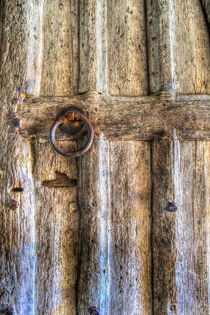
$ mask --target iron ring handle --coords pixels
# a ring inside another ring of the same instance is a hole
[[[49,136],[49,141],[53,149],[58,153],[65,157],[71,158],[75,158],[80,156],[87,152],[90,148],[93,142],[94,134],[93,127],[89,120],[81,113],[81,110],[75,108],[71,108],[68,110],[69,109],[66,110],[55,120],[50,129]],[[84,123],[87,128],[88,134],[88,138],[85,144],[80,150],[73,152],[66,152],[61,149],[56,143],[56,131],[60,125],[64,122],[66,115],[65,115],[68,111],[71,112],[76,112]]]

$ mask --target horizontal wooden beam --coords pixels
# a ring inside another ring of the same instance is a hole
[[[191,140],[196,139],[210,139],[210,96],[205,95],[197,96],[180,96],[173,99],[156,96],[136,97],[120,97],[106,96],[95,93],[90,94],[78,95],[73,97],[35,98],[26,98],[23,103],[19,108],[20,128],[20,134],[24,137],[34,137],[47,138],[51,125],[61,110],[68,106],[75,106],[83,109],[85,113],[94,126],[96,136],[101,139],[146,140],[151,140],[155,138],[172,138],[187,139]]]

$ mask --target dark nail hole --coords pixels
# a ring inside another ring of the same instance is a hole
[[[16,188],[12,188],[11,192],[15,193],[22,192],[25,190],[21,187],[14,187]]]
[[[165,209],[166,211],[170,212],[174,212],[178,210],[178,204],[174,202],[171,202],[169,201],[166,206]]]
[[[98,312],[96,307],[94,306],[90,306],[88,309],[88,310],[90,313],[90,315],[100,315],[99,312]]]
[[[20,119],[18,118],[13,118],[11,121],[11,125],[14,127],[19,127],[20,125]]]
[[[18,208],[19,204],[17,200],[14,200],[12,199],[8,201],[7,204],[8,208],[11,210],[16,210]]]
[[[3,306],[5,305],[0,305],[0,314],[9,315],[13,315],[14,313],[14,308],[13,307]]]

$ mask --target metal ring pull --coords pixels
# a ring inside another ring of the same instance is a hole
[[[59,117],[55,120],[50,129],[49,136],[49,140],[52,147],[55,151],[63,156],[70,158],[75,158],[80,156],[87,152],[91,146],[93,141],[94,135],[94,133],[92,125],[89,120],[85,117],[83,111],[80,109],[73,107],[69,107],[62,111],[62,112]],[[66,152],[62,149],[61,149],[57,143],[56,138],[56,132],[59,126],[62,131],[64,131],[70,135],[74,135],[74,138],[79,138],[77,137],[81,136],[86,130],[88,134],[86,143],[82,147],[82,148],[77,151],[71,152]],[[66,122],[72,122],[72,124],[76,125],[76,128],[70,128],[70,130],[66,129],[66,131],[64,126]],[[79,128],[77,125],[79,122]]]

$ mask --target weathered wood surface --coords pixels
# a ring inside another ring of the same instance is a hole
[[[22,5],[25,9],[25,25],[26,23],[25,41],[27,45],[26,58],[26,71],[24,80],[21,91],[24,93],[35,95],[54,96],[63,96],[75,94],[77,92],[78,78],[78,5],[77,1],[72,1],[64,0],[60,2],[55,0],[49,1],[28,1]]]
[[[175,39],[176,43],[173,49],[175,67],[174,65],[174,72],[175,90],[182,94],[210,94],[210,74],[209,70],[210,62],[210,51],[209,30],[202,11],[200,1],[196,0],[185,0],[187,1],[176,0],[174,4],[174,15],[175,21],[174,26],[175,30]]]
[[[197,141],[181,142],[177,140],[171,141],[154,141],[152,150],[153,156],[152,166],[153,192],[152,246],[153,250],[153,290],[154,306],[153,310],[155,314],[208,314],[209,308],[208,296],[209,284],[208,280],[209,266],[209,234],[208,224],[210,212],[209,201],[209,190],[210,182],[208,177],[209,171],[210,146],[209,143]],[[168,212],[166,208],[169,201],[177,204],[177,211],[173,212]]]
[[[63,77],[57,76],[59,71],[63,76],[62,66],[68,71],[67,58],[60,57],[61,63],[57,62],[56,77],[49,76],[49,65],[42,55],[42,37],[41,28],[43,1],[26,2],[15,1],[1,1],[1,106],[1,131],[0,144],[1,150],[0,173],[0,291],[0,310],[2,305],[11,308],[19,315],[32,314],[76,314],[76,290],[77,274],[79,217],[77,203],[77,188],[75,184],[77,173],[75,162],[64,161],[51,150],[49,143],[39,143],[38,139],[36,145],[30,140],[22,139],[17,132],[19,121],[17,115],[17,106],[22,102],[20,93],[38,95],[45,85],[44,95],[69,95],[74,88],[67,77],[67,72]],[[66,174],[69,181],[64,180],[54,183],[55,188],[51,187],[56,175],[56,170],[62,174]],[[62,37],[63,32],[58,32],[57,20],[55,29],[51,34],[55,43],[55,33]],[[56,62],[54,49],[50,54],[51,63]],[[46,64],[42,73],[42,62]],[[70,17],[66,13],[66,23]],[[50,43],[45,39],[46,47]],[[47,83],[45,70],[49,79]],[[69,4],[65,1],[69,11]],[[64,50],[60,49],[61,56]],[[59,40],[56,44],[61,45]]]
[[[23,82],[20,90],[24,93],[30,94],[38,96],[40,95],[41,84],[42,78],[42,62],[43,60],[42,55],[43,47],[42,43],[43,37],[42,29],[43,23],[43,1],[27,1],[27,4],[22,4],[25,8],[24,15],[25,13],[26,33],[25,31],[26,57],[24,67],[26,68]],[[30,13],[33,12],[33,14]]]
[[[131,0],[129,1],[125,0],[117,1],[107,0],[107,18],[108,64],[108,93],[112,95],[127,95],[131,96],[148,95],[148,82],[147,59],[146,34],[145,5],[145,1],[141,0]]]
[[[77,268],[78,264],[79,236],[79,212],[77,204],[77,189],[76,185],[77,177],[77,173],[76,160],[72,160],[64,159],[53,151],[47,142],[40,142],[37,140],[34,144],[34,156],[35,160],[34,169],[34,181],[36,189],[35,197],[36,205],[35,221],[36,221],[36,281],[35,296],[35,314],[77,314],[76,307]],[[68,183],[64,179],[60,188],[54,178],[59,177],[55,173],[63,174],[62,178],[69,178]],[[67,149],[72,150],[76,149],[76,143],[70,143]],[[69,187],[69,182],[74,182],[74,187]],[[50,183],[47,187],[46,182]],[[51,186],[54,181],[54,187]]]
[[[209,255],[209,179],[209,141],[179,141],[175,139],[209,139],[209,133],[209,89],[207,82],[207,68],[209,61],[209,44],[205,19],[198,0],[146,2],[146,15],[143,1],[76,1],[26,1],[1,1],[0,39],[1,43],[1,103],[0,146],[1,150],[0,179],[0,303],[12,307],[18,315],[51,314],[88,314],[88,309],[91,304],[99,308],[99,314],[194,314],[202,315],[208,313],[207,284],[210,272],[207,262]],[[94,125],[96,135],[93,147],[78,163],[61,158],[52,151],[46,139],[51,124],[60,110],[69,105],[81,107]],[[181,205],[175,213],[166,213],[165,208],[169,199],[173,199]],[[133,140],[154,140],[150,153],[150,143]],[[158,96],[138,97],[157,91]],[[78,196],[74,184],[78,176],[79,187]],[[204,8],[208,13],[208,2],[202,0]],[[22,100],[21,95],[33,97]],[[205,94],[183,96],[178,94]],[[78,91],[87,94],[77,96]],[[150,197],[152,201],[152,219],[151,214]],[[148,44],[146,48],[146,31]]]
[[[167,101],[160,101],[158,97],[132,98],[103,96],[99,94],[90,94],[92,95],[78,96],[70,98],[42,98],[26,99],[20,109],[19,117],[21,121],[20,126],[20,133],[25,137],[47,137],[51,125],[61,110],[66,107],[71,106],[75,106],[83,109],[95,128],[97,134],[105,139],[118,139],[129,140],[133,139],[144,140],[151,140],[157,137],[173,138],[174,132],[176,129],[177,137],[185,139],[208,139],[210,136],[210,113],[209,115],[210,100],[209,96],[203,97],[203,100]]]
[[[46,96],[62,96],[75,94],[77,92],[78,76],[78,1],[72,1],[64,0],[62,1],[52,0],[50,1],[44,1],[43,4],[42,37],[43,37],[42,44],[43,48],[42,55],[42,77],[40,94]]]
[[[102,140],[97,140],[86,156],[79,161],[79,203],[81,211],[81,266],[79,279],[78,314],[87,314],[88,307],[92,305],[96,306],[101,314],[152,314],[151,262],[150,229],[151,224],[150,203],[151,184],[150,171],[150,142],[117,142]]]
[[[206,20],[206,22],[210,28],[210,2],[207,0],[201,0],[201,4],[203,11],[204,16]]]
[[[150,91],[154,93],[160,91],[169,91],[173,92],[172,82],[173,78],[172,68],[173,62],[172,57],[172,53],[170,47],[171,42],[173,38],[170,39],[170,27],[171,19],[170,4],[172,1],[159,0],[161,1],[146,1],[147,9],[147,25],[148,55],[149,73],[150,87]]]
[[[33,314],[34,310],[35,273],[34,244],[35,235],[34,216],[35,209],[34,190],[34,185],[30,160],[30,151],[26,142],[21,142],[15,127],[12,127],[11,120],[16,114],[19,91],[22,85],[26,71],[25,61],[26,57],[25,49],[26,19],[26,14],[24,6],[20,2],[14,1],[1,1],[1,61],[0,65],[1,83],[0,106],[1,111],[0,124],[0,146],[1,150],[0,171],[1,175],[0,186],[0,303],[13,308],[19,314]]]
[[[158,1],[146,1],[147,7],[148,50],[149,58],[148,57],[149,69],[150,91],[154,93],[160,91],[168,91],[183,94],[203,94],[210,93],[209,71],[210,55],[210,47],[208,29],[205,17],[202,11],[201,2],[198,0],[173,0],[171,1],[162,0]],[[205,3],[206,13],[209,6]]]
[[[79,87],[79,92],[82,93],[92,90],[96,90],[102,93],[114,95],[147,95],[148,91],[147,62],[146,32],[145,9],[144,1],[138,1],[134,0],[130,1],[122,0],[120,2],[114,1],[105,1],[88,0],[80,2],[80,64]]]
[[[99,1],[91,0],[87,0],[85,1],[81,1],[79,6],[80,12],[79,19],[80,33],[79,65],[80,63],[79,76],[79,92],[82,93],[86,92],[90,90],[96,90],[100,92],[106,93],[107,91],[107,22],[106,0]]]

